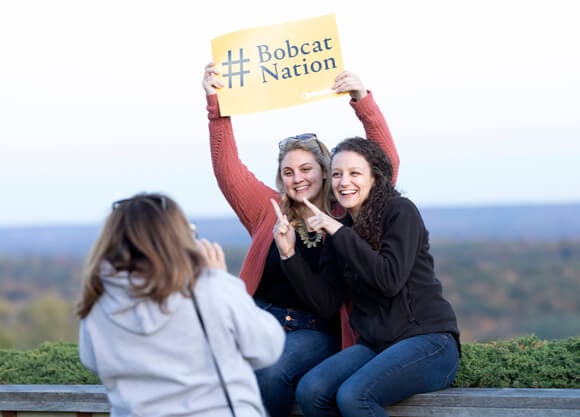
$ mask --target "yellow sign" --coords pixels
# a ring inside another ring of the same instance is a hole
[[[234,32],[216,38],[211,41],[213,60],[218,71],[220,71],[224,87],[218,90],[220,108],[222,116],[256,112],[305,103],[338,96],[331,88],[335,77],[343,70],[343,66],[335,15],[319,17],[282,24],[266,26]]]

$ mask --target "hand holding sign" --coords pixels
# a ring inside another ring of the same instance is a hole
[[[363,98],[367,95],[367,91],[359,77],[355,74],[349,71],[343,71],[336,77],[333,84],[332,89],[338,93],[343,93],[348,92],[353,100],[357,101]]]
[[[206,95],[216,94],[217,90],[223,87],[223,82],[218,76],[220,75],[219,71],[215,67],[215,65],[212,61],[205,66],[204,70],[204,74],[202,82],[202,85],[205,91]]]
[[[273,235],[282,259],[287,259],[295,254],[295,249],[296,237],[295,230],[288,221],[287,216],[282,213],[278,204],[275,200],[271,199],[270,200],[278,218],[273,230]]]
[[[343,225],[339,222],[330,216],[326,214],[313,204],[307,199],[305,199],[304,202],[311,210],[314,214],[306,220],[308,226],[317,232],[322,230],[326,231],[330,235],[334,235]]]

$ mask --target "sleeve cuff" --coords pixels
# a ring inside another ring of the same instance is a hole
[[[206,108],[208,112],[208,119],[211,119],[209,120],[220,118],[220,114],[219,103],[217,94],[211,94],[206,96],[207,105]]]

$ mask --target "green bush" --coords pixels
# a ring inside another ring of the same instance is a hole
[[[526,336],[510,340],[482,344],[478,343],[467,343],[463,345],[462,358],[454,387],[525,388],[580,388],[580,337],[572,337],[567,339],[550,341],[541,340],[534,336]],[[99,384],[98,378],[83,367],[78,357],[78,347],[74,344],[45,342],[35,349],[22,351],[11,349],[0,350],[0,384]]]
[[[475,343],[464,344],[462,348],[462,356],[459,370],[454,385],[458,387],[525,388],[580,388],[580,337],[573,337],[562,340],[549,341],[541,340],[534,336],[525,336],[511,340],[481,344]]]
[[[45,342],[35,349],[27,350],[4,349],[0,351],[0,384],[100,384],[98,378],[86,369],[79,360],[77,344]]]

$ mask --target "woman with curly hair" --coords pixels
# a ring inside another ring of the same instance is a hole
[[[324,294],[328,310],[347,301],[351,304],[349,323],[358,336],[356,343],[327,359],[308,372],[299,382],[296,396],[305,417],[333,416],[358,417],[363,415],[386,416],[385,407],[417,393],[433,391],[451,386],[458,369],[460,352],[459,331],[453,307],[442,295],[442,285],[435,275],[433,258],[429,250],[428,234],[419,211],[409,199],[402,197],[393,185],[393,167],[384,151],[374,143],[357,137],[343,140],[333,149],[331,163],[332,189],[337,200],[348,212],[340,222],[306,201],[314,214],[306,220],[313,230],[325,230],[327,238],[322,255],[318,294]],[[279,215],[280,230],[284,233],[285,219]],[[302,276],[304,286],[311,279],[304,270]]]

